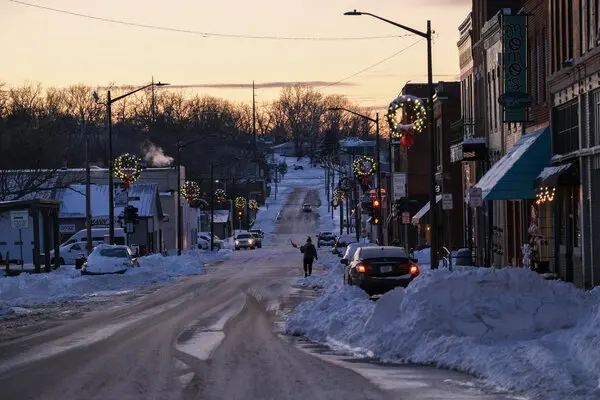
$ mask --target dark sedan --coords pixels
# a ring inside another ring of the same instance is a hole
[[[370,295],[382,294],[397,287],[406,287],[415,278],[419,275],[420,271],[414,259],[409,258],[405,250],[401,248],[389,246],[380,246],[376,247],[359,247],[350,261],[342,259],[342,263],[346,265],[344,279],[346,284],[358,286]]]

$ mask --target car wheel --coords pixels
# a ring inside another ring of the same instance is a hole
[[[239,247],[235,247],[235,250],[238,251],[241,249]]]

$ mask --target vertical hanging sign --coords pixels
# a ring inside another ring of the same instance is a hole
[[[527,112],[532,102],[531,97],[527,91],[527,15],[503,15],[503,56],[504,78],[504,93],[499,97],[498,101],[504,108],[504,122],[525,122],[528,118]]]

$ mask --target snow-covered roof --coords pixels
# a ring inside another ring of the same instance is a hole
[[[472,138],[464,139],[462,143],[465,144],[485,144],[486,142],[486,138],[482,137],[476,137]]]
[[[138,208],[138,215],[141,217],[149,217],[161,213],[160,201],[158,199],[157,184],[152,183],[148,184],[134,184],[128,189],[128,198],[136,198],[136,200],[129,200],[128,204]],[[62,201],[60,213],[60,218],[85,218],[85,197],[86,189],[85,185],[80,184],[76,184],[64,189],[59,189],[56,194],[56,200]],[[109,194],[108,185],[90,185],[91,212],[92,217],[108,216],[109,212],[108,202]],[[123,212],[124,206],[124,200],[119,203],[119,194],[115,194],[115,215],[119,215]]]
[[[372,140],[370,140],[366,141],[359,138],[353,137],[349,138],[347,138],[339,141],[341,147],[373,147],[376,145],[376,141]]]
[[[420,219],[430,210],[430,202],[427,202],[412,218],[412,222],[413,226],[418,224]],[[442,196],[437,194],[436,199],[436,203],[439,203],[442,198]]]
[[[537,179],[541,179],[543,180],[548,178],[554,175],[557,175],[565,171],[571,167],[573,163],[568,163],[559,165],[555,166],[552,166],[544,168],[540,174],[538,175]]]
[[[215,210],[214,213],[214,222],[217,223],[227,223],[229,220],[230,214],[228,210]]]

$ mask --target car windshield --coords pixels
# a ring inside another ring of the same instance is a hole
[[[240,234],[239,236],[238,234],[238,239],[250,239],[254,237],[253,235],[249,234]]]
[[[102,256],[106,257],[123,258],[128,258],[129,255],[126,249],[122,248],[108,248],[106,249],[101,249],[99,252],[101,257]]]
[[[400,259],[404,259],[408,258],[407,254],[403,249],[395,247],[371,247],[366,249],[362,249],[360,253],[360,258],[364,260],[367,259],[388,259],[393,260]]]

